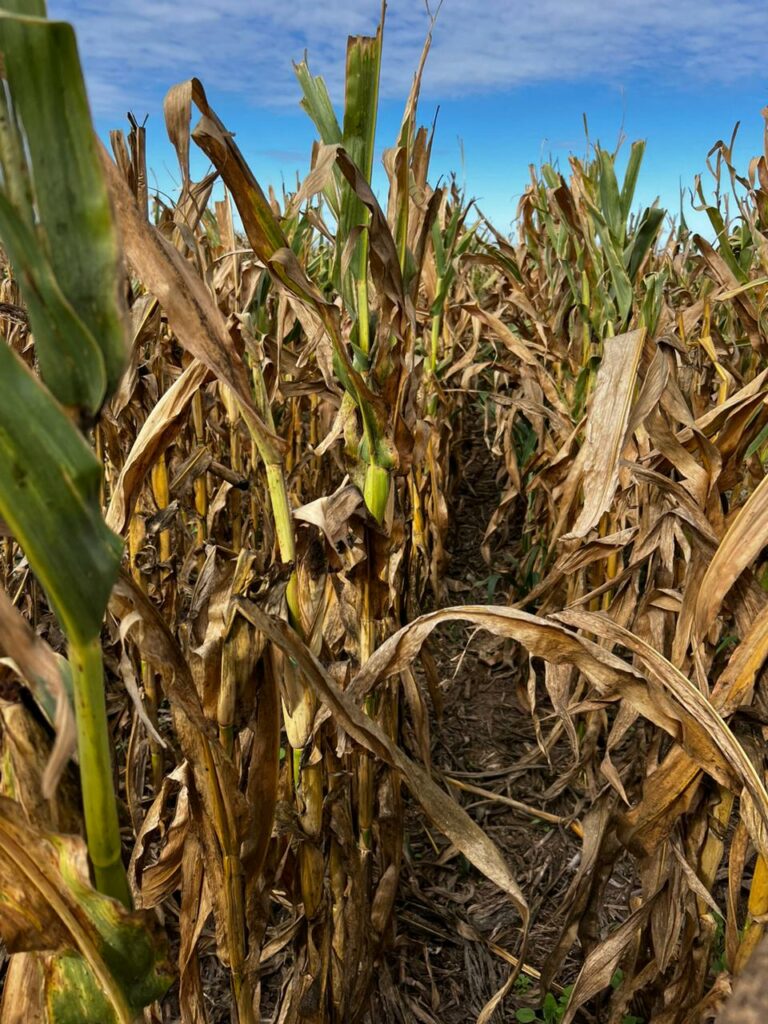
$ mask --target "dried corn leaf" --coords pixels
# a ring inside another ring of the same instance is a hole
[[[598,522],[611,503],[619,481],[619,466],[626,438],[637,371],[645,337],[645,330],[638,329],[605,340],[603,352],[588,418],[584,446],[584,460],[581,467],[581,480],[584,493],[584,504],[572,529],[563,539],[584,537]]]
[[[712,559],[703,578],[696,602],[694,629],[696,639],[701,639],[714,621],[727,594],[744,569],[752,563],[764,546],[768,530],[768,475],[761,482],[738,513],[728,529]]]

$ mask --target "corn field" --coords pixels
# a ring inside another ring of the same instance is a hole
[[[105,146],[94,133],[72,26],[47,20],[44,0],[4,0],[0,15],[0,749],[0,1024],[258,1024],[526,1022],[621,1024],[694,1024],[715,1019],[758,948],[768,920],[768,793],[766,789],[768,606],[768,148],[745,168],[734,166],[732,141],[714,145],[693,196],[711,228],[706,237],[635,199],[645,144],[532,168],[510,236],[493,226],[455,180],[434,184],[429,165],[435,130],[419,126],[419,96],[429,37],[395,139],[376,138],[384,17],[375,36],[349,38],[342,111],[306,59],[295,67],[302,106],[316,129],[309,176],[292,192],[260,184],[196,79],[169,86],[163,110],[182,185],[175,204],[149,191],[145,129],[135,118]],[[373,193],[374,157],[383,141],[387,193]],[[202,181],[190,177],[191,150],[210,164]]]

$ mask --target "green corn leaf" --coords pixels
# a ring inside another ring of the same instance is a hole
[[[306,60],[293,66],[303,94],[300,104],[316,126],[322,142],[327,145],[342,144],[342,133],[324,79],[320,76],[312,76]],[[335,218],[339,221],[341,201],[340,197],[341,177],[337,174],[323,191]]]
[[[142,1009],[163,995],[172,981],[172,972],[162,935],[151,928],[149,915],[128,912],[122,904],[96,891],[77,869],[77,861],[62,856],[60,860],[62,879],[87,919],[94,945],[133,1016],[138,1016]],[[63,953],[51,959],[46,988],[50,1024],[118,1024],[119,1016],[111,999],[103,990],[86,955],[79,953]]]
[[[645,210],[626,253],[624,260],[629,280],[634,283],[638,271],[656,238],[665,215],[665,210],[653,207]]]
[[[383,24],[374,37],[349,37],[347,52],[345,106],[343,129],[343,145],[353,163],[359,168],[366,183],[370,185],[372,173],[377,116]],[[349,309],[357,309],[360,347],[367,352],[370,346],[368,296],[368,261],[369,235],[363,229],[356,244],[350,271],[341,281],[342,294]],[[369,212],[352,187],[342,188],[337,251],[340,257],[343,248],[356,229],[365,228],[369,221]]]
[[[739,283],[747,283],[749,277],[738,261],[730,245],[725,224],[719,209],[711,205],[706,205],[706,212],[718,240],[718,252]]]
[[[452,284],[456,276],[458,260],[466,252],[476,235],[476,227],[471,227],[457,242],[457,233],[463,223],[467,210],[458,204],[446,228],[444,237],[436,220],[431,230],[438,281],[437,295],[429,310],[432,316],[441,314]]]
[[[541,166],[541,174],[544,181],[549,188],[556,188],[560,185],[561,177],[559,173],[551,164],[546,163]]]
[[[622,187],[620,201],[622,220],[624,224],[628,223],[637,182],[645,150],[645,141],[639,140],[632,144],[628,163]]]
[[[98,344],[73,309],[60,289],[55,274],[32,229],[4,194],[0,191],[0,237],[13,266],[25,297],[27,310],[34,332],[41,375],[52,392],[65,405],[80,406],[94,413],[102,403],[107,387],[104,361]]]
[[[601,211],[610,231],[611,239],[623,248],[626,221],[623,215],[622,204],[616,176],[613,156],[605,150],[598,149],[597,154],[600,173],[599,178],[599,188]]]
[[[123,307],[120,296],[120,253],[90,115],[73,29],[69,24],[10,14],[7,3],[0,11],[0,45],[14,115],[19,122],[30,167],[23,169],[6,158],[5,136],[0,133],[4,175],[25,173],[34,190],[34,211],[17,209],[20,220],[36,224],[37,255],[27,249],[23,262],[15,267],[28,296],[33,287],[29,275],[48,273],[45,262],[83,327],[79,334],[72,329],[58,333],[54,341],[49,340],[50,317],[40,318],[40,308],[29,310],[45,381],[61,402],[96,412],[105,398],[118,384],[126,359]],[[29,2],[14,5],[27,13],[44,14],[44,4]],[[62,355],[62,366],[55,367],[54,349]],[[6,183],[9,197],[21,194]],[[7,214],[1,230],[9,230]]]
[[[649,335],[653,335],[660,317],[664,296],[664,287],[667,280],[666,272],[655,272],[648,275],[644,278],[645,293],[641,307],[641,313],[642,323]]]
[[[760,431],[756,438],[751,442],[746,451],[744,457],[745,461],[751,458],[754,454],[762,449],[768,441],[768,424],[766,424]]]
[[[119,567],[122,543],[103,522],[99,504],[100,464],[72,422],[7,345],[0,342],[0,515],[6,520],[25,553],[70,638],[81,643],[98,637],[106,604]]]
[[[323,143],[330,145],[342,143],[342,132],[331,101],[326,84],[322,76],[312,76],[306,60],[294,65],[294,69],[303,93],[303,97],[300,104],[310,117],[317,128]]]
[[[610,272],[617,307],[621,321],[624,324],[628,319],[633,305],[634,295],[631,283],[619,254],[608,231],[603,228],[598,228],[603,249]]]
[[[435,267],[438,278],[444,276],[446,269],[446,254],[442,231],[437,220],[432,225],[431,232],[435,262]]]
[[[370,184],[372,171],[377,117],[382,35],[381,25],[375,37],[350,37],[347,50],[345,106],[342,141],[344,148],[352,160],[362,172],[366,181]],[[343,238],[347,239],[353,228],[367,222],[366,210],[352,189],[348,188],[344,193],[342,204],[341,226]]]
[[[592,222],[600,241],[599,247],[590,245],[590,253],[596,266],[603,262],[599,257],[603,258],[609,272],[616,310],[623,325],[627,322],[633,305],[634,295],[631,283],[624,265],[623,254],[614,241],[610,227],[602,212],[587,199],[586,204],[591,216],[588,221]],[[596,281],[594,288],[596,300],[602,290]],[[605,309],[608,296],[599,299],[599,305]]]
[[[33,17],[46,18],[46,7],[45,0],[5,0],[2,4],[2,9],[12,13]]]
[[[318,76],[312,76],[305,60],[294,67],[303,93],[301,105],[313,121],[323,142],[330,146],[340,142],[369,185],[372,173],[377,116],[383,28],[381,24],[375,36],[370,37],[358,36],[349,38],[347,50],[343,131],[339,126],[324,80]],[[334,263],[334,279],[349,310],[367,306],[367,271],[368,237],[364,230],[355,244],[349,272],[342,276],[342,258],[348,241],[355,230],[366,226],[369,218],[367,209],[336,169],[332,181],[323,191],[337,219],[336,249]],[[360,326],[360,342],[364,351],[368,351],[367,307]]]

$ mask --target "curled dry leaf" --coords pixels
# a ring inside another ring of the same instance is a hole
[[[741,786],[742,810],[753,841],[762,854],[768,855],[768,793],[752,761],[714,705],[698,688],[660,653],[643,640],[605,616],[585,612],[565,611],[558,618],[632,650],[641,663],[649,681],[656,688],[657,700],[659,687],[673,701],[680,725],[679,743],[703,770],[725,785]],[[648,709],[638,705],[638,710],[649,718]]]
[[[427,772],[403,753],[374,721],[363,712],[347,693],[339,689],[336,683],[298,636],[286,623],[265,614],[259,607],[244,599],[238,599],[237,604],[242,614],[274,644],[295,660],[303,680],[312,690],[318,700],[327,705],[334,719],[356,743],[399,771],[412,792],[436,827],[463,853],[472,864],[509,895],[520,915],[526,932],[529,914],[527,904],[518,884],[494,843],[453,799],[435,783]]]
[[[26,620],[14,606],[4,590],[0,587],[0,653],[12,653],[12,658],[0,659],[14,669],[29,685],[34,696],[56,733],[52,750],[42,779],[43,793],[48,799],[52,796],[66,764],[76,750],[76,730],[73,705],[71,699],[71,676],[68,663],[54,652],[44,640],[37,636]]]
[[[293,510],[293,517],[301,521],[313,524],[323,533],[329,545],[335,550],[339,544],[346,540],[349,529],[349,521],[352,514],[361,512],[365,516],[363,495],[358,488],[351,484],[343,483],[334,493],[317,499]]]
[[[107,523],[115,532],[122,533],[129,519],[138,494],[151,468],[182,427],[192,399],[202,386],[211,371],[202,361],[194,360],[160,399],[151,411],[134,442],[119,475],[106,516]]]

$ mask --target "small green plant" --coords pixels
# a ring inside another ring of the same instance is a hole
[[[716,930],[712,945],[711,962],[711,969],[712,973],[717,974],[728,970],[728,966],[726,961],[725,942],[725,924],[724,919],[718,914],[714,915],[716,924]]]
[[[515,1019],[519,1024],[560,1024],[563,1018],[569,1002],[572,986],[565,986],[558,997],[548,991],[540,1008],[523,1007],[516,1010]],[[524,993],[530,988],[531,982],[529,978],[521,975],[515,985],[516,992]],[[643,1024],[642,1019],[632,1014],[625,1014],[622,1018],[622,1024]],[[616,971],[611,983],[613,988],[617,988],[621,981],[621,971]]]
[[[518,994],[522,995],[528,992],[532,986],[533,982],[529,976],[524,974],[520,974],[514,984],[514,991]]]
[[[541,1007],[536,1009],[528,1007],[519,1008],[516,1012],[516,1020],[521,1024],[558,1024],[562,1019],[569,1001],[572,986],[565,986],[558,998],[552,992],[547,992]]]

